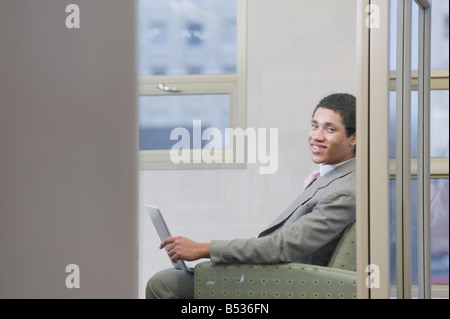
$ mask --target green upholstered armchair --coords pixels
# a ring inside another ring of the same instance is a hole
[[[354,222],[347,227],[334,251],[327,267],[305,264],[291,263],[268,265],[237,264],[229,265],[214,265],[210,262],[198,263],[195,269],[195,299],[260,299],[264,298],[273,299],[279,298],[284,299],[310,299],[314,298],[321,299],[356,298],[356,226]]]

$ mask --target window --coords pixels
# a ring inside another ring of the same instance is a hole
[[[140,150],[169,150],[173,146],[174,141],[170,139],[171,131],[178,127],[186,128],[190,133],[191,140],[190,145],[194,148],[193,134],[194,124],[201,118],[201,126],[198,128],[202,134],[209,127],[214,127],[219,129],[224,137],[225,128],[229,127],[229,119],[228,115],[230,102],[228,94],[205,94],[201,95],[178,95],[172,96],[150,95],[142,95],[139,100],[140,108]],[[204,148],[206,141],[202,140],[202,148]]]
[[[430,192],[431,276],[434,293],[444,284],[448,290],[449,279],[449,195],[448,191],[449,177],[449,140],[448,136],[449,128],[449,71],[448,50],[449,46],[448,29],[448,22],[449,10],[448,3],[443,1],[433,1],[432,5],[431,68],[431,88],[430,103],[431,107],[430,148],[431,161],[430,166],[431,171]],[[417,193],[417,158],[419,154],[417,147],[418,135],[417,131],[418,123],[418,94],[417,90],[418,48],[418,40],[419,36],[418,23],[419,19],[417,6],[413,6],[411,65],[412,69],[411,88],[411,198],[410,206],[411,210],[411,247],[412,285],[418,285],[417,274],[418,270],[417,263],[418,259],[417,238]],[[390,123],[391,191],[391,284],[396,285],[396,262],[395,253],[396,245],[395,226],[396,222],[395,217],[396,204],[395,191],[396,187],[395,172],[395,163],[393,159],[396,155],[395,137],[396,97],[396,33],[397,1],[391,1],[391,51],[390,55],[391,67]]]
[[[245,129],[245,4],[245,0],[138,0],[139,76],[139,115],[140,137],[140,169],[163,169],[194,168],[194,165],[173,163],[170,158],[170,149],[177,143],[177,139],[170,139],[171,133],[175,128],[181,127],[192,133],[195,123],[201,122],[202,131],[208,128],[216,128],[223,132],[225,128],[239,127]],[[220,168],[225,166],[211,163],[206,168]],[[221,144],[224,152],[227,145],[224,140]],[[234,162],[226,166],[240,167]],[[196,144],[191,141],[191,148]],[[202,167],[196,164],[195,168]]]

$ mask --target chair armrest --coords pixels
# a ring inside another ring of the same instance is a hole
[[[249,264],[233,265],[215,265],[210,262],[196,264],[194,275],[194,295],[196,299],[252,299],[273,298],[310,299],[315,298],[319,299],[356,298],[356,272],[347,270],[304,264],[293,263],[270,265],[253,265]]]

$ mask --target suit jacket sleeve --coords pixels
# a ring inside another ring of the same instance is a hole
[[[318,190],[310,200],[296,208],[292,214],[271,232],[259,238],[239,239],[229,241],[213,240],[210,247],[212,263],[243,263],[266,264],[293,262],[324,249],[330,243],[337,240],[340,234],[348,224],[355,220],[355,191],[352,176],[348,176],[339,181],[339,187],[328,186]]]

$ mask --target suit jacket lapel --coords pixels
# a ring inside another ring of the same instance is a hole
[[[332,171],[314,181],[305,191],[301,193],[287,209],[262,232],[261,232],[259,236],[262,236],[270,230],[272,230],[276,226],[282,223],[290,217],[299,207],[307,202],[313,197],[314,197],[318,190],[328,186],[331,182],[348,174],[355,169],[355,159],[354,159],[338,167]]]

